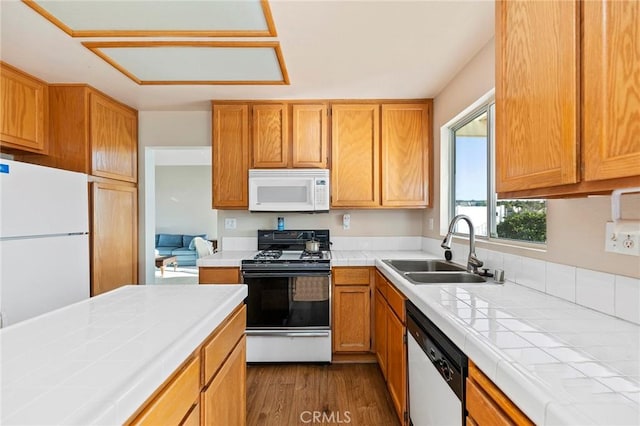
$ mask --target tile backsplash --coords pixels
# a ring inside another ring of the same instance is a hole
[[[488,269],[504,269],[506,280],[561,298],[585,307],[635,323],[640,325],[640,279],[625,276],[606,273],[519,256],[481,248],[477,248],[476,253]],[[468,245],[454,243],[452,247],[454,262],[466,264],[468,249]],[[439,240],[424,237],[422,250],[434,253],[442,252]]]

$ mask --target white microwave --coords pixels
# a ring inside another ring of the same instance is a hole
[[[249,174],[249,211],[278,212],[329,212],[330,195],[329,176],[329,170],[325,169],[250,169]]]

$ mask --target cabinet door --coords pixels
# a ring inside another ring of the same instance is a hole
[[[243,336],[229,356],[208,387],[202,394],[203,420],[203,425],[222,426],[234,425],[241,426],[246,425],[246,337]]]
[[[193,422],[193,416],[194,405],[197,405],[200,388],[200,359],[195,357],[175,375],[162,391],[143,409],[142,413],[129,424],[138,426],[147,425],[151,426],[162,424],[178,424],[183,420],[189,420]]]
[[[400,420],[401,424],[404,424],[404,413],[406,410],[407,377],[406,368],[406,345],[405,340],[406,328],[397,316],[389,309],[387,317],[387,384],[392,401]]]
[[[375,207],[380,205],[379,160],[379,105],[332,105],[332,156],[331,179],[332,207]]]
[[[387,314],[388,308],[385,299],[380,291],[376,290],[375,292],[374,305],[374,318],[375,324],[374,326],[375,330],[374,334],[375,338],[375,353],[381,370],[385,379],[387,379]]]
[[[287,106],[283,104],[277,105],[254,105],[252,109],[252,130],[253,160],[252,164],[254,168],[286,168],[289,162],[288,122],[287,117]]]
[[[334,289],[334,301],[333,305],[334,313],[333,347],[334,352],[368,352],[370,349],[370,317],[371,313],[370,308],[370,286],[336,286]]]
[[[3,147],[38,153],[46,153],[47,149],[46,140],[47,128],[48,90],[46,84],[0,62],[0,145]]]
[[[91,175],[131,182],[137,182],[137,113],[95,92],[90,92],[90,135],[91,157]]]
[[[328,158],[327,129],[327,107],[323,104],[314,104],[310,105],[293,105],[292,110],[292,166],[302,168],[306,167],[311,168],[326,168]]]
[[[428,205],[430,179],[429,174],[428,159],[430,144],[429,108],[427,104],[390,104],[382,106],[381,175],[382,189],[382,205],[393,207],[424,207]]]
[[[199,267],[199,284],[237,284],[241,283],[240,269],[235,267]]]
[[[501,0],[496,3],[496,182],[498,192],[514,191],[549,187],[578,182],[579,94],[578,70],[579,58],[579,4],[578,0],[564,1],[513,1]]]
[[[213,208],[248,208],[248,179],[249,157],[248,120],[248,105],[218,105],[214,104],[212,108],[213,112],[212,147]]]
[[[583,24],[584,28],[583,41],[583,142],[584,180],[591,181],[640,175],[640,96],[640,4],[640,0],[614,1],[595,0],[583,2]]]
[[[92,182],[91,215],[91,295],[94,296],[125,285],[137,283],[138,246],[137,241],[137,191],[135,187],[108,183]]]

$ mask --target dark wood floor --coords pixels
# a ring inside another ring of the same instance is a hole
[[[377,364],[337,364],[327,365],[305,364],[257,364],[247,366],[247,426],[332,425],[372,426],[395,426],[399,425],[383,378]]]

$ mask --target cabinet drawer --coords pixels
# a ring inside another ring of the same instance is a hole
[[[204,384],[206,385],[223,363],[238,341],[244,334],[246,326],[246,307],[243,305],[216,331],[209,342],[205,344],[202,351],[204,362]]]
[[[497,425],[504,424],[533,425],[529,418],[487,377],[470,360],[469,365],[469,375],[466,382],[467,395],[466,396],[466,404],[469,415],[478,425],[486,425],[484,424]]]
[[[466,385],[466,406],[470,416],[478,425],[503,425],[507,426],[512,424],[509,419],[487,394],[472,381],[467,378]]]
[[[369,285],[370,281],[370,273],[369,268],[365,267],[341,267],[333,269],[333,281],[335,285]]]
[[[193,405],[198,402],[200,391],[200,357],[197,356],[192,359],[146,407],[143,411],[131,424],[138,425],[179,424],[187,414]]]
[[[405,298],[393,285],[387,283],[387,300],[389,305],[398,317],[404,325],[405,321],[405,308],[404,304]]]
[[[241,283],[239,268],[231,267],[232,268],[218,267],[199,267],[199,284],[236,284]]]

